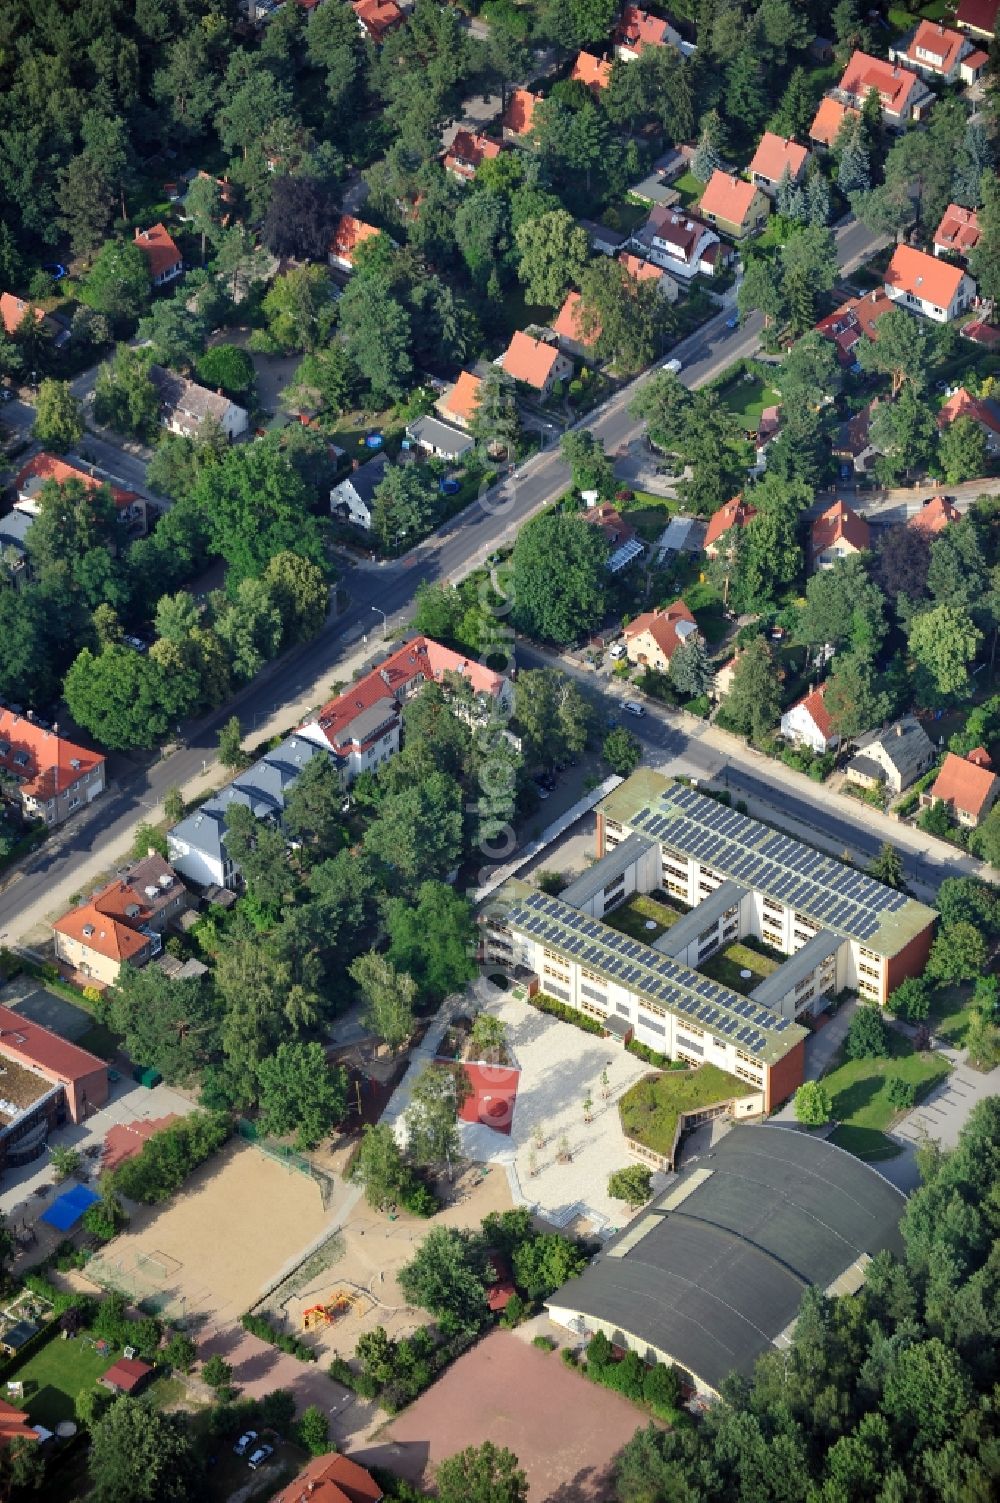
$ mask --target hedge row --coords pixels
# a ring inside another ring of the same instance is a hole
[[[606,1031],[599,1021],[576,1009],[561,1002],[545,993],[539,993],[527,999],[531,1005],[546,1014],[573,1025],[590,1034],[601,1036]]]
[[[265,1318],[248,1312],[241,1317],[241,1325],[247,1332],[304,1362],[315,1362],[317,1358],[315,1351],[295,1336],[281,1331]]]

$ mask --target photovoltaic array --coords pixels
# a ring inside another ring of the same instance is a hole
[[[720,874],[759,890],[823,926],[864,943],[877,933],[885,917],[902,909],[909,901],[905,895],[894,890],[682,784],[670,784],[654,804],[640,811],[630,822],[631,827],[708,866]]]
[[[777,1058],[787,1052],[788,1041],[779,1037],[793,1024],[692,969],[624,935],[563,902],[540,892],[535,892],[513,906],[507,919],[510,927],[527,934],[582,965],[653,1001],[658,1006],[738,1045],[752,1055],[767,1061],[770,1054]]]

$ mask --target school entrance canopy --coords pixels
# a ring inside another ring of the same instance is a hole
[[[71,1190],[58,1197],[42,1215],[40,1219],[60,1231],[68,1231],[80,1220],[86,1210],[100,1199],[99,1195],[86,1185],[78,1185]]]

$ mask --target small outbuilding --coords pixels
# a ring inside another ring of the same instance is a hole
[[[146,1385],[154,1371],[153,1366],[139,1359],[122,1356],[99,1379],[102,1386],[116,1393],[134,1395]]]

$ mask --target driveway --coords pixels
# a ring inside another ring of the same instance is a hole
[[[855,997],[844,1003],[825,1025],[815,1032],[809,1034],[805,1042],[804,1080],[817,1081],[831,1066],[845,1038],[858,1003]],[[794,1097],[775,1113],[773,1120],[795,1123]]]

